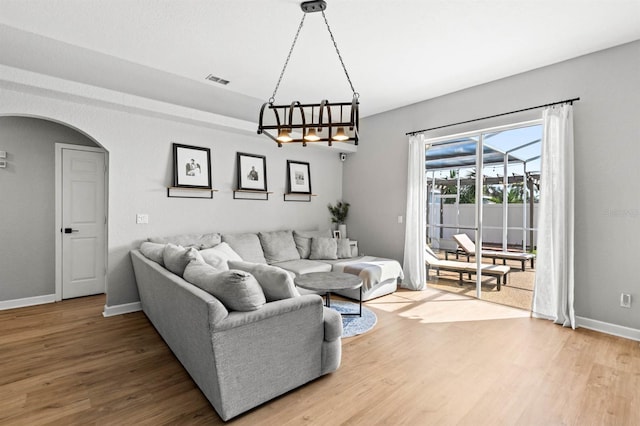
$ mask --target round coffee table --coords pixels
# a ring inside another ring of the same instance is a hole
[[[325,293],[325,306],[330,307],[330,293],[337,290],[360,289],[359,305],[359,309],[358,313],[344,313],[341,315],[357,315],[362,316],[362,281],[358,276],[340,272],[315,272],[297,276],[294,281],[297,286],[307,289]]]

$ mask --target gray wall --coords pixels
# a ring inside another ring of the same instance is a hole
[[[93,142],[81,133],[62,125],[45,120],[22,117],[0,117],[0,151],[7,151],[7,168],[0,169],[0,200],[2,213],[0,223],[0,301],[55,294],[55,257],[54,232],[55,224],[54,159],[56,142],[81,145],[96,146]]]
[[[640,175],[640,41],[631,43],[451,94],[364,119],[361,125],[361,142],[357,154],[349,156],[344,169],[344,198],[353,205],[348,222],[350,233],[358,236],[359,244],[363,251],[403,259],[404,225],[397,224],[397,215],[404,215],[406,199],[406,182],[408,146],[406,132],[472,119],[574,97],[581,97],[574,110],[576,186],[576,261],[576,311],[579,316],[640,330],[640,281],[636,267],[640,246],[640,201],[638,197]],[[427,136],[437,136],[540,117],[541,111],[536,111],[433,132]],[[619,308],[620,292],[632,293],[634,300],[632,309]]]
[[[336,150],[316,147],[287,146],[279,148],[264,136],[258,136],[254,132],[213,129],[206,121],[193,120],[194,124],[172,116],[125,110],[116,105],[92,102],[52,91],[25,88],[11,84],[0,84],[0,115],[25,115],[48,118],[80,130],[109,152],[109,188],[107,305],[112,306],[135,302],[139,300],[129,254],[130,250],[139,246],[140,242],[151,236],[163,236],[189,232],[231,232],[288,229],[326,229],[331,225],[326,204],[342,198],[342,166]],[[213,185],[218,191],[211,200],[167,198],[166,187],[172,183],[172,142],[211,148]],[[236,152],[266,155],[268,187],[273,193],[268,201],[234,200]],[[284,202],[282,196],[286,186],[286,163],[287,159],[310,162],[312,191],[318,195],[309,202]],[[11,276],[20,276],[25,268],[40,268],[32,265],[45,261],[49,265],[42,275],[49,285],[26,293],[21,290],[22,284],[1,284],[11,289],[3,298],[10,299],[53,294],[53,252],[49,248],[45,257],[29,252],[30,261],[16,265],[7,260]],[[3,203],[3,216],[23,217],[19,206],[26,198],[34,209],[43,204],[32,192],[23,191],[14,203]],[[24,246],[22,233],[10,227],[2,235],[3,240],[16,244],[4,245],[10,251]],[[36,233],[36,239],[29,242],[28,250],[41,243],[37,236],[41,234],[53,239],[53,219],[44,223],[45,231]],[[32,183],[33,188],[45,185],[53,198],[53,172],[50,177],[38,179]],[[136,213],[149,214],[149,225],[135,224]],[[53,156],[48,167],[53,168]]]

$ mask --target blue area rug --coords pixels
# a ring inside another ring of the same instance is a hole
[[[362,317],[356,315],[342,316],[343,328],[343,338],[350,337],[368,332],[370,330],[374,327],[377,322],[377,317],[375,313],[363,305],[362,310]],[[358,303],[332,300],[331,303],[331,308],[341,313],[347,313],[358,312]]]

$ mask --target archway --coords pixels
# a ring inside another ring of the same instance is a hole
[[[56,301],[56,281],[59,256],[57,238],[60,226],[56,218],[55,155],[55,143],[63,143],[71,145],[98,148],[108,154],[96,140],[80,129],[54,119],[26,114],[5,114],[0,115],[0,151],[6,152],[6,167],[1,170],[0,191],[3,195],[3,220],[0,224],[0,232],[5,243],[0,250],[0,268],[3,272],[3,289],[0,295],[0,310]],[[107,249],[105,238],[104,244],[105,254]],[[105,206],[105,214],[109,213]]]

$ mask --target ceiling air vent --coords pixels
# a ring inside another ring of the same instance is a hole
[[[227,85],[229,82],[230,81],[215,76],[211,74],[209,74],[205,79],[210,81],[218,83],[223,85]]]

